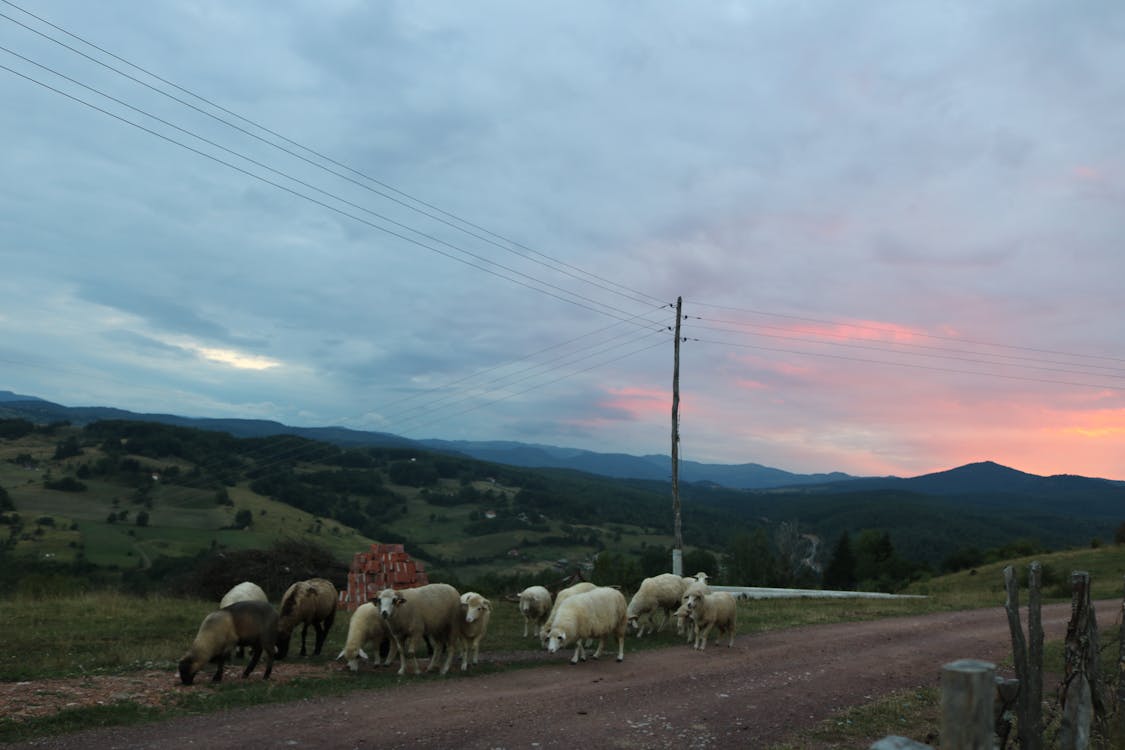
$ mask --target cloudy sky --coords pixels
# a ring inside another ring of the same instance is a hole
[[[675,299],[683,297],[681,456],[697,461],[764,464],[792,471],[912,476],[987,458],[1024,471],[1125,478],[1125,5],[1118,2],[588,2],[142,1],[0,0],[0,388],[63,403],[384,431],[415,438],[525,441],[638,454],[669,452]]]

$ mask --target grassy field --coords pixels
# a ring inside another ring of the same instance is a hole
[[[61,460],[52,459],[60,436],[35,433],[18,441],[0,441],[0,486],[6,488],[24,525],[13,552],[26,559],[70,562],[81,557],[95,565],[123,569],[145,567],[158,556],[185,557],[213,548],[265,549],[283,538],[313,542],[330,550],[339,560],[349,562],[355,553],[367,550],[374,541],[351,528],[256,494],[244,483],[225,488],[232,505],[219,505],[214,490],[201,490],[159,480],[152,482],[147,505],[139,503],[134,488],[94,478],[80,479],[87,489],[73,493],[45,487],[46,481],[76,476],[81,464],[95,464],[103,455],[97,447],[84,446],[82,456]],[[382,524],[390,532],[446,562],[422,559],[438,577],[452,574],[467,582],[488,574],[538,573],[564,558],[574,565],[590,563],[597,549],[593,544],[562,541],[572,529],[587,539],[594,535],[615,549],[635,553],[649,545],[670,547],[671,537],[650,534],[643,526],[615,524],[612,530],[591,526],[573,526],[548,519],[545,530],[520,529],[488,533],[470,532],[465,528],[493,506],[506,506],[518,490],[494,482],[476,481],[473,486],[482,495],[480,501],[452,506],[439,504],[443,495],[455,495],[461,488],[460,481],[447,479],[426,490],[388,483],[387,488],[402,498],[402,505]],[[131,456],[155,476],[172,465],[186,474],[193,468],[187,463]],[[238,511],[250,511],[254,523],[243,531],[232,528]],[[142,511],[148,514],[147,525],[137,526],[137,517]],[[33,465],[14,462],[18,456],[31,456]],[[302,470],[318,471],[329,467],[309,465]],[[109,516],[124,513],[126,517],[109,522]]]
[[[110,591],[49,598],[12,597],[1,602],[7,644],[0,654],[0,682],[129,674],[142,670],[166,670],[171,678],[202,617],[216,606],[212,602],[165,597],[138,598]],[[19,722],[0,717],[0,742],[92,726],[154,720],[181,713],[214,711],[236,706],[339,693],[357,689],[392,689],[396,682],[390,670],[370,670],[354,675],[331,670],[323,677],[270,686],[254,680],[226,683],[214,690],[186,692],[158,711],[125,703],[69,710],[56,716]],[[739,634],[744,634],[813,624],[861,620],[999,605],[1003,603],[1002,564],[917,584],[930,592],[924,599],[778,600],[740,603]],[[775,750],[792,750],[806,744],[840,742],[840,747],[859,747],[862,739],[889,733],[923,737],[937,725],[938,697],[935,691],[909,691],[849,710],[799,735],[796,744],[781,746]],[[1119,597],[1120,574],[1125,568],[1125,550],[1112,548],[1060,553],[1039,558],[1068,577],[1071,568],[1093,572],[1096,596]],[[522,638],[522,620],[514,603],[499,601],[483,651],[529,654],[524,664],[518,658],[506,667],[490,666],[478,673],[533,666],[532,656],[539,650],[533,640]],[[347,633],[348,612],[340,612],[319,661],[329,661],[342,647]],[[679,637],[668,631],[654,638],[630,639],[630,650],[682,646]],[[1061,664],[1061,644],[1049,644],[1048,659]],[[1014,561],[1023,571],[1028,561]]]

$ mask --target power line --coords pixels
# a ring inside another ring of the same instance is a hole
[[[1068,369],[1026,364],[1014,365],[1008,362],[998,362],[984,359],[908,351],[895,350],[890,348],[858,343],[811,339],[803,337],[762,333],[758,332],[753,335],[766,338],[795,341],[812,345],[831,346],[865,350],[891,354],[900,354],[917,357],[939,358],[982,365],[1017,366],[1027,369],[1051,372],[1057,372],[1075,375],[1089,375],[1125,378],[1125,373],[1112,372],[1108,373],[1093,373]],[[701,326],[702,330],[724,333],[743,333],[742,331],[706,326]]]
[[[94,110],[224,166],[353,220],[456,261],[556,299],[620,320],[628,320],[633,316],[626,311],[573,292],[452,245],[454,249],[472,258],[525,278],[534,283],[572,295],[574,299],[568,298],[457,256],[402,233],[361,217],[251,171],[124,117],[26,74],[0,64],[1,69]],[[406,228],[425,238],[434,239],[422,231]],[[279,173],[298,184],[304,184],[298,179],[283,173]],[[450,245],[442,240],[433,240],[443,244]],[[252,163],[256,163],[246,157],[241,157]],[[194,136],[205,142],[205,138]],[[593,305],[601,305],[602,310]]]
[[[635,302],[645,299],[651,302],[658,299],[556,259],[434,206],[298,143],[159,76],[97,45],[38,16],[7,0],[0,1],[47,25],[157,80],[253,126],[370,182],[376,184],[440,214],[435,215],[371,187],[307,158],[147,83],[7,15],[0,12],[1,17],[90,61],[218,122],[315,167],[412,210],[506,251],[612,293],[624,296]],[[449,218],[527,251],[556,265],[551,265],[534,259],[441,217]]]
[[[1063,385],[1103,389],[1117,391],[1122,389],[1121,385],[1112,385],[1055,380],[997,373],[988,373],[912,363],[878,360],[819,352],[801,351],[748,344],[691,337],[687,340],[716,345],[805,356],[809,356],[864,363],[925,370],[957,374],[999,378],[1057,385]]]
[[[1039,348],[960,338],[912,331],[913,335],[965,344],[970,344],[1078,358],[1097,359],[1125,363],[1125,358],[1112,356],[1083,354]],[[712,308],[787,319],[830,325],[844,325],[860,329],[892,334],[898,332],[894,329],[860,324],[844,323],[802,316],[697,302],[693,301],[692,304]]]

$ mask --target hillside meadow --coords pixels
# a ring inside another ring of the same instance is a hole
[[[167,674],[170,693],[175,687],[175,664],[186,650],[202,618],[217,605],[207,601],[166,596],[137,597],[107,590],[66,596],[9,596],[1,601],[7,643],[0,655],[0,682],[28,682],[32,691],[36,681],[55,679],[84,680],[100,676],[159,671]],[[340,610],[322,655],[307,661],[325,666],[324,673],[266,685],[260,680],[236,680],[177,692],[159,709],[134,704],[126,699],[109,705],[68,709],[51,716],[21,721],[0,717],[0,742],[88,727],[157,720],[178,714],[214,711],[232,707],[367,689],[393,689],[397,683],[392,670],[367,667],[356,675],[330,664],[345,642],[349,613]],[[788,599],[739,602],[739,635],[820,623],[863,620],[959,609],[1001,606],[1004,599],[1001,563],[962,574],[935,578],[916,586],[925,599]],[[523,621],[514,602],[494,597],[493,621],[481,651],[486,661],[467,675],[453,674],[448,679],[472,679],[472,675],[506,669],[532,668],[542,662],[542,652],[533,639],[522,637]],[[903,701],[913,706],[919,722],[933,721],[937,695],[932,692],[887,697],[809,731],[808,737],[872,736],[883,731],[880,717],[894,715],[888,729],[902,733]],[[1092,572],[1095,598],[1120,598],[1125,551],[1117,547],[1056,553],[1035,558],[1066,579],[1072,569]],[[671,627],[654,638],[630,638],[627,650],[684,647]],[[1061,644],[1049,644],[1048,657],[1061,665]],[[1049,601],[1070,596],[1060,588],[1046,591]],[[1030,559],[1012,561],[1023,578]],[[275,674],[284,675],[287,661],[275,666]],[[1112,629],[1102,626],[1108,641]]]

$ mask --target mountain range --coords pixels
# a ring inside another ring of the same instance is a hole
[[[527,468],[565,469],[621,479],[670,481],[671,456],[600,453],[581,449],[506,441],[479,441],[413,440],[389,433],[355,430],[342,427],[296,427],[269,420],[196,418],[168,414],[138,413],[111,407],[72,407],[8,391],[0,391],[0,418],[22,418],[39,423],[67,421],[78,426],[101,420],[135,420],[225,432],[240,438],[290,434],[343,446],[377,446],[410,448],[463,455],[479,460]],[[987,460],[917,477],[855,477],[844,473],[798,474],[754,463],[720,464],[684,461],[680,465],[680,482],[746,490],[775,490],[798,487],[803,494],[833,494],[891,490],[923,495],[952,496],[1016,495],[1046,497],[1096,498],[1112,516],[1125,494],[1125,482],[1068,475],[1046,477],[1022,472]]]

